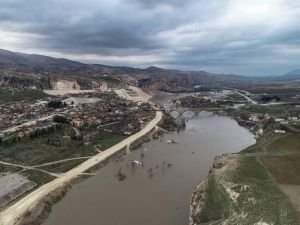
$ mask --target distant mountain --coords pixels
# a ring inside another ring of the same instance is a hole
[[[49,88],[53,87],[53,82],[63,79],[77,81],[83,89],[87,89],[92,88],[92,83],[105,80],[106,82],[110,77],[123,83],[137,85],[146,89],[153,90],[158,90],[179,92],[184,91],[192,91],[195,86],[212,86],[241,87],[241,85],[247,85],[259,82],[268,82],[294,79],[296,72],[280,77],[268,77],[262,78],[248,77],[236,75],[220,74],[211,73],[204,71],[184,71],[172,69],[165,69],[153,66],[143,69],[124,66],[112,66],[96,64],[86,64],[62,58],[56,58],[34,54],[27,54],[15,52],[11,52],[6,50],[0,49],[0,86],[28,88],[26,87]]]
[[[300,69],[295,69],[297,70],[293,70],[289,72],[286,74],[284,75],[290,76],[288,75],[293,75],[300,76]]]
[[[293,70],[285,74],[280,76],[276,76],[272,77],[272,80],[279,81],[289,81],[300,80],[300,69],[295,69],[297,70]]]
[[[293,70],[284,75],[285,78],[292,80],[300,80],[300,69],[295,69],[297,70]]]
[[[0,49],[0,68],[22,68],[22,67],[26,68],[33,67],[31,68],[38,67],[42,67],[46,69],[46,68],[59,69],[63,70],[66,69],[77,69],[83,66],[84,64],[77,62],[65,59],[59,58],[61,59],[41,55],[33,54],[27,54],[15,52],[11,52],[6,50]]]

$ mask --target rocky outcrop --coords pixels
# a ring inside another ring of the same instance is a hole
[[[225,219],[228,217],[230,212],[227,210],[231,207],[231,203],[236,201],[238,194],[234,191],[237,186],[229,181],[229,173],[237,167],[237,159],[236,155],[230,154],[225,154],[220,156],[215,157],[213,164],[206,179],[196,186],[195,190],[192,195],[190,205],[190,210],[189,225],[196,225],[209,222]],[[214,210],[216,212],[210,212]]]
[[[96,81],[92,81],[92,89],[94,89],[102,91],[106,91],[108,90],[108,86],[106,82]]]
[[[197,185],[194,192],[193,193],[191,198],[190,209],[189,225],[193,225],[196,224],[195,221],[195,217],[199,214],[200,214],[205,203],[206,202],[208,185],[208,180],[206,179],[205,181],[199,182],[201,183]]]
[[[81,88],[79,84],[78,84],[76,80],[65,80],[59,79],[59,80],[52,82],[52,89],[57,90],[80,90]]]

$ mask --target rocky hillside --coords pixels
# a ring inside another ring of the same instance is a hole
[[[93,88],[93,83],[103,82],[107,83],[109,87],[114,87],[121,84],[137,85],[145,89],[154,90],[159,90],[175,92],[189,91],[193,91],[194,86],[204,85],[237,87],[243,85],[248,85],[259,81],[257,79],[242,76],[232,75],[216,74],[203,71],[185,71],[157,68],[159,67],[149,67],[145,69],[126,67],[117,67],[95,64],[85,64],[65,59],[60,59],[39,55],[32,55],[7,51],[8,50],[0,50],[0,86],[12,88],[26,88],[49,89],[55,88],[51,85],[59,80],[68,80],[72,82],[76,81],[82,89],[88,89]]]

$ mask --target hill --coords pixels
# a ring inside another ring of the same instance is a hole
[[[112,66],[96,64],[86,64],[66,59],[33,54],[27,54],[9,51],[0,49],[0,87],[19,88],[25,88],[50,89],[54,87],[53,82],[60,80],[76,81],[82,89],[88,89],[93,88],[93,83],[102,82],[109,82],[115,85],[116,83],[136,85],[151,90],[157,90],[177,92],[188,91],[194,91],[194,86],[198,86],[221,87],[219,86],[235,87],[244,86],[258,82],[289,80],[295,79],[295,72],[281,77],[268,77],[267,79],[234,75],[209,73],[205,71],[185,71],[170,69],[165,69],[152,66],[144,69],[140,68],[135,68],[123,66]],[[296,75],[297,80],[300,77]]]
[[[55,68],[63,70],[66,69],[78,69],[83,66],[84,66],[84,64],[77,62],[61,58],[60,59],[41,55],[33,54],[27,54],[15,52],[11,52],[6,50],[0,49],[0,68],[4,69],[7,68],[30,68],[41,67],[51,69]]]
[[[284,78],[290,80],[300,80],[300,69],[295,69],[297,70],[293,70],[282,76],[282,78]]]

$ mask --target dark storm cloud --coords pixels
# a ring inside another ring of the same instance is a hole
[[[198,0],[84,0],[49,0],[45,1],[37,0],[0,0],[0,22],[1,48],[30,52],[31,48],[41,54],[47,53],[57,56],[64,56],[79,60],[92,62],[116,64],[126,64],[136,66],[148,66],[154,64],[160,66],[190,69],[204,69],[217,72],[251,74],[280,73],[300,66],[296,59],[300,57],[300,31],[298,24],[298,19],[300,15],[300,5],[290,0],[237,0],[233,1],[221,0],[210,1]]]

